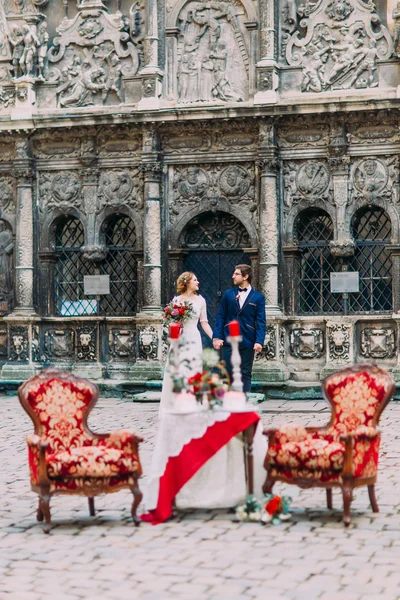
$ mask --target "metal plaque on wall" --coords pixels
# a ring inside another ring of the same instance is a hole
[[[330,289],[331,293],[350,293],[359,292],[359,272],[346,271],[344,272],[330,272]]]
[[[101,295],[110,294],[110,279],[109,275],[92,275],[88,276],[84,276],[84,295]]]

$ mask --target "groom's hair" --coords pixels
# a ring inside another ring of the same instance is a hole
[[[242,276],[245,277],[247,274],[248,276],[248,282],[251,283],[252,277],[252,268],[250,265],[244,264],[240,264],[235,266],[235,271],[236,269],[240,270]]]

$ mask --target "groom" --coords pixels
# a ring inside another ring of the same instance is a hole
[[[251,287],[252,269],[249,265],[241,264],[236,266],[232,277],[235,287],[226,291],[220,304],[213,333],[213,346],[218,351],[222,346],[223,358],[226,362],[229,374],[232,380],[231,347],[226,340],[229,335],[228,324],[233,320],[239,320],[242,339],[239,347],[241,358],[241,367],[244,392],[249,392],[251,388],[251,380],[254,355],[262,350],[266,332],[265,296]]]

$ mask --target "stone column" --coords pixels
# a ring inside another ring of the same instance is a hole
[[[35,314],[33,303],[33,171],[30,161],[23,163],[15,163],[14,168],[14,175],[16,179],[17,195],[16,236],[15,268],[16,286],[16,304],[13,314],[18,315],[30,316]]]
[[[337,157],[330,157],[328,160],[331,171],[331,173],[333,184],[334,202],[336,207],[336,221],[337,225],[336,238],[333,245],[338,244],[344,244],[353,243],[349,238],[345,223],[345,213],[348,202],[349,184],[349,179],[350,157],[347,155]]]
[[[257,92],[254,98],[254,104],[269,104],[278,102],[278,96],[277,92],[279,81],[277,70],[277,32],[275,28],[275,0],[261,0],[259,4],[260,8],[260,54],[261,58],[256,65],[257,73]]]
[[[277,174],[279,162],[275,156],[265,157],[258,163],[261,169],[260,204],[260,224],[259,228],[260,244],[260,271],[259,275],[260,289],[266,297],[266,309],[269,316],[273,315],[281,316],[281,309],[279,305],[278,274],[279,229],[278,220]]]
[[[147,28],[144,44],[145,49],[144,54],[145,65],[140,74],[142,77],[142,98],[138,104],[138,108],[144,110],[159,108],[162,89],[162,84],[163,72],[158,65],[158,21],[157,0],[147,0],[146,6]]]
[[[144,173],[144,194],[145,206],[144,229],[144,263],[143,267],[144,275],[144,304],[143,308],[146,310],[158,310],[161,306],[161,217],[160,194],[160,185],[161,167],[160,163],[146,163],[141,166]]]

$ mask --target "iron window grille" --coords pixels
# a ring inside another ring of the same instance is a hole
[[[82,259],[81,248],[84,244],[84,231],[82,223],[76,218],[71,217],[58,224],[56,231],[56,251],[59,255],[55,270],[55,301],[57,314],[63,316],[77,316],[97,314],[97,300],[84,298],[84,276],[95,274],[94,265]]]
[[[315,209],[305,211],[299,215],[295,228],[297,244],[301,252],[296,287],[296,306],[298,314],[309,315],[329,313],[340,314],[344,312],[343,295],[330,293],[330,273],[340,271],[358,271],[360,280],[360,293],[348,293],[348,309],[350,313],[383,312],[392,311],[392,263],[389,245],[391,241],[391,225],[390,218],[384,210],[377,207],[371,207],[358,211],[354,216],[352,222],[352,233],[355,244],[354,257],[333,257],[330,251],[329,243],[333,238],[333,225],[330,217],[324,211]]]
[[[100,274],[108,274],[110,278],[110,295],[100,296],[100,314],[110,316],[133,315],[137,310],[138,281],[137,276],[137,260],[135,255],[136,241],[135,227],[132,219],[126,216],[115,215],[106,222],[104,234],[107,251],[106,259],[100,265]]]

